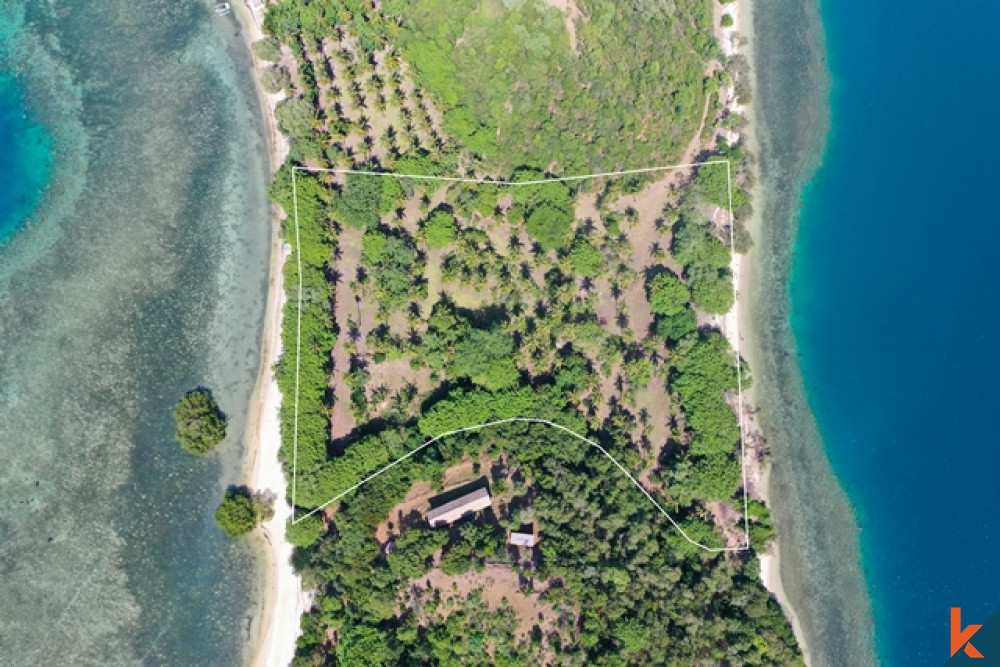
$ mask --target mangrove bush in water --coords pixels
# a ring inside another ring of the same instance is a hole
[[[216,447],[224,441],[226,434],[226,419],[209,390],[200,388],[187,393],[179,402],[174,411],[176,426],[175,436],[185,450],[196,455],[203,455]]]
[[[257,524],[271,519],[274,515],[273,500],[261,493],[252,493],[247,487],[229,488],[225,493],[222,500],[215,514],[215,520],[217,524],[229,537],[234,538],[242,537],[252,531]]]

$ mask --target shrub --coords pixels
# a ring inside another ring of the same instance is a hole
[[[632,654],[640,652],[648,646],[649,642],[648,634],[642,624],[637,619],[629,619],[615,626],[614,635],[620,641],[626,654]]]
[[[697,330],[697,319],[693,310],[685,309],[679,313],[669,316],[659,317],[656,321],[656,331],[658,335],[668,340],[674,341],[678,341]]]
[[[255,55],[261,60],[273,62],[277,62],[280,58],[280,44],[276,38],[269,36],[253,43],[252,48]]]
[[[574,242],[569,254],[569,259],[574,274],[592,278],[599,276],[602,272],[604,265],[604,260],[600,250],[583,238],[577,238]]]
[[[294,139],[304,138],[313,132],[316,121],[315,109],[311,103],[303,99],[288,99],[282,101],[276,106],[275,115],[280,131]]]
[[[677,261],[687,267],[699,264],[717,268],[728,267],[732,259],[729,248],[723,243],[703,228],[695,224],[689,223],[683,223],[675,230],[672,247],[672,253]]]
[[[222,501],[215,514],[216,523],[229,537],[238,538],[248,533],[255,527],[257,520],[251,495],[243,489],[231,489],[226,491]]]
[[[293,524],[290,519],[286,525],[286,531],[285,540],[294,546],[301,548],[309,547],[318,542],[323,532],[323,522],[318,514],[313,514],[300,519]]]
[[[734,23],[733,17],[729,13],[722,15],[721,22],[721,28],[727,28],[732,27]]]
[[[773,526],[769,509],[764,505],[756,501],[749,501],[747,507],[750,526],[750,541],[752,546],[758,553],[762,553],[766,551],[770,540],[774,537],[775,531]]]
[[[383,233],[376,230],[371,230],[366,232],[362,238],[362,254],[365,260],[369,264],[377,264],[382,260],[389,238]]]
[[[746,226],[738,220],[734,224],[733,233],[734,231],[734,251],[740,254],[747,254],[752,248],[754,243],[751,235]]]
[[[188,393],[179,402],[174,411],[177,428],[175,436],[185,450],[196,455],[203,455],[224,441],[226,433],[226,418],[220,410],[210,391],[202,387]]]
[[[351,174],[346,177],[344,188],[336,203],[336,215],[338,220],[350,227],[357,229],[370,229],[378,225],[384,186],[384,177],[373,175]]]
[[[440,563],[440,569],[445,575],[454,576],[465,574],[473,568],[472,553],[471,545],[466,542],[461,542],[452,546],[449,550],[443,553]]]
[[[279,93],[290,85],[291,81],[289,73],[285,68],[276,66],[264,68],[260,75],[261,86],[267,92],[271,94]]]
[[[710,267],[696,266],[691,272],[689,279],[693,298],[699,310],[709,314],[725,314],[732,308],[735,298],[731,272],[727,269],[718,270]]]
[[[457,342],[452,363],[448,368],[449,374],[458,377],[469,377],[472,382],[493,391],[509,388],[517,385],[520,375],[513,358],[514,349],[512,339],[502,328],[487,330],[472,329],[465,338]]]

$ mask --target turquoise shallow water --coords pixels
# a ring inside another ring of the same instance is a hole
[[[246,660],[257,596],[257,561],[247,545],[226,540],[211,519],[225,485],[238,481],[248,405],[258,369],[270,239],[266,142],[242,34],[233,17],[218,17],[201,1],[88,2],[0,2],[0,69],[4,108],[0,138],[15,137],[14,179],[0,178],[0,200],[17,201],[20,213],[4,218],[7,228],[18,227],[0,247],[0,568],[0,665],[238,665]],[[229,437],[218,453],[199,461],[181,451],[173,436],[172,408],[184,392],[199,385],[211,386],[230,421]],[[27,168],[31,151],[52,155],[46,183],[37,181],[47,170]]]
[[[28,218],[40,201],[50,177],[52,158],[51,140],[42,125],[32,121],[31,112],[14,76],[0,72],[0,185],[0,243],[6,240]],[[0,41],[5,36],[0,31]]]
[[[998,177],[991,157],[1000,149],[1000,139],[985,121],[1000,104],[995,48],[1000,4],[982,1],[950,3],[848,0],[823,6],[832,81],[832,130],[823,163],[805,196],[791,291],[793,321],[807,393],[834,468],[857,510],[865,575],[872,599],[879,656],[888,665],[933,665],[948,659],[948,607],[961,606],[965,623],[983,623],[1000,609],[1000,580],[995,571],[1000,533],[1000,517],[994,509],[1000,466],[996,421],[996,379],[1000,373],[1000,281],[997,276],[1000,218],[992,201]]]

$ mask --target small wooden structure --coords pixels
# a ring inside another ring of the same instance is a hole
[[[490,506],[492,501],[488,488],[480,488],[430,510],[427,514],[427,519],[432,527],[449,524],[465,516],[482,510]]]

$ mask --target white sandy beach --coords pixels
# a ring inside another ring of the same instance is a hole
[[[266,314],[258,384],[254,394],[249,427],[249,439],[243,477],[252,489],[273,493],[275,500],[275,516],[255,535],[263,561],[262,568],[260,603],[254,635],[252,664],[256,666],[287,666],[294,656],[296,640],[300,633],[300,618],[311,603],[310,596],[302,590],[301,580],[292,569],[290,562],[293,547],[284,540],[286,523],[292,512],[286,499],[287,483],[279,457],[281,442],[279,411],[282,398],[272,370],[281,355],[281,317],[285,299],[281,269],[290,250],[279,238],[280,216],[276,211],[273,220]],[[274,107],[281,96],[269,95],[258,88],[267,127],[271,171],[277,170],[288,154],[288,141],[278,132],[274,118]],[[236,15],[248,36],[248,45],[262,37],[258,24],[259,17],[254,17],[244,3],[235,3]]]
[[[753,336],[752,320],[744,307],[748,299],[740,297],[753,289],[753,271],[754,249],[747,256],[734,254],[731,268],[737,292],[737,299],[732,310],[722,318],[721,328],[732,346],[745,358],[752,369],[754,360],[747,355],[753,347],[747,343]],[[714,19],[720,45],[725,55],[730,56],[740,53],[752,59],[752,0],[738,0],[732,4],[715,5]],[[800,621],[784,590],[781,579],[780,540],[775,540],[766,554],[760,555],[762,583],[778,602],[789,620],[807,663],[809,659],[808,647],[803,640]],[[753,488],[768,502],[769,463],[760,464],[747,460],[747,475]],[[726,102],[731,111],[746,116],[750,122],[745,137],[751,154],[758,153],[752,120],[753,110],[739,105],[735,98],[735,91],[732,87],[723,93],[727,97]],[[757,238],[762,221],[756,211],[746,225],[751,237]],[[744,389],[742,403],[747,406],[756,406],[754,388]],[[733,18],[732,27],[719,28],[722,16],[727,13]],[[751,423],[747,423],[745,414],[739,416],[747,434],[756,427]],[[729,132],[728,140],[733,144],[741,138],[739,133]]]
[[[279,411],[281,396],[271,370],[280,355],[280,317],[284,301],[280,269],[288,252],[276,242],[273,249],[266,330],[267,339],[263,353],[263,370],[259,390],[255,396],[256,448],[250,460],[249,484],[253,489],[271,491],[276,495],[275,517],[262,525],[264,572],[262,579],[261,604],[253,662],[255,666],[283,666],[289,664],[294,654],[296,639],[300,633],[300,617],[310,604],[309,595],[302,591],[301,581],[289,565],[293,547],[284,540],[286,523],[292,511],[286,500],[287,484],[278,456],[281,445]]]

